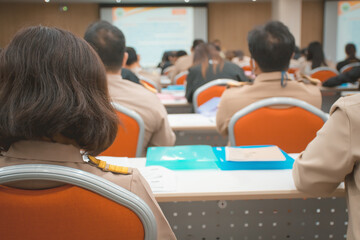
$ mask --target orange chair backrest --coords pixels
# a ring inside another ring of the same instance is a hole
[[[200,106],[211,99],[215,97],[221,97],[221,96],[226,89],[226,86],[219,85],[215,85],[208,88],[200,93],[199,94],[197,98],[197,102],[198,106]]]
[[[246,145],[276,145],[286,152],[291,153],[298,153],[304,150],[310,141],[316,136],[316,132],[322,127],[324,123],[322,119],[314,114],[298,107],[276,108],[262,107],[244,116],[237,121],[234,126],[234,130],[235,142],[237,146]]]
[[[151,91],[153,92],[157,92],[156,86],[155,86],[149,82],[140,79],[140,83],[145,87]]]
[[[85,189],[71,185],[65,185],[55,188],[43,190],[24,190],[6,187],[0,185],[0,225],[1,239],[53,240],[76,239],[98,240],[99,239],[128,239],[137,240],[144,239],[144,229],[141,221],[137,215],[131,210],[111,200]]]
[[[252,67],[249,65],[244,66],[242,67],[243,71],[252,71]]]
[[[102,156],[128,157],[136,157],[136,153],[139,135],[140,133],[140,127],[135,119],[123,113],[116,111],[118,117],[120,122],[118,126],[118,131],[115,139],[112,145],[102,153],[99,155]]]
[[[324,82],[330,78],[333,77],[337,76],[338,75],[334,72],[327,70],[320,70],[322,71],[318,71],[312,74],[311,75],[312,79],[313,78],[319,79],[322,82]]]
[[[300,68],[289,68],[287,72],[291,74],[295,74],[299,69]]]
[[[185,74],[183,75],[178,78],[177,77],[176,84],[177,85],[184,85],[187,77],[187,74]]]
[[[350,71],[353,67],[349,67],[345,68],[342,72],[343,73]]]

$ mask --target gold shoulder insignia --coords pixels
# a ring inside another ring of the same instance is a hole
[[[250,83],[248,82],[228,82],[227,84],[227,88],[239,87],[242,86],[247,85]]]
[[[158,92],[155,88],[151,86],[147,83],[144,81],[140,80],[141,85],[147,89],[148,90],[156,94]]]
[[[88,155],[89,162],[95,165],[99,168],[103,170],[103,171],[107,171],[115,173],[124,174],[130,174],[132,173],[132,169],[131,168],[119,166],[115,165],[107,164],[107,162],[96,158],[92,156]]]
[[[304,78],[300,80],[303,81],[304,79],[307,80],[307,82],[308,82],[314,85],[321,85],[321,81],[319,79],[313,78],[309,76],[305,75],[303,75],[300,77]]]

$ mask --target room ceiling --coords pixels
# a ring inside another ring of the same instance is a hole
[[[50,3],[93,3],[114,4],[120,4],[118,5],[125,4],[185,4],[185,0],[130,0],[120,0],[121,3],[116,2],[119,1],[119,0],[50,0]],[[198,3],[219,2],[253,2],[253,0],[189,0],[189,3]],[[42,3],[46,0],[0,0],[0,2],[14,2],[35,3]],[[271,0],[256,0],[256,2],[269,2],[273,0]],[[323,1],[321,0],[307,0],[310,1]]]

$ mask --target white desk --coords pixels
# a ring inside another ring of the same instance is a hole
[[[174,131],[187,130],[216,130],[216,122],[215,117],[207,117],[200,114],[190,113],[192,114],[168,114],[168,117],[169,123],[171,127]]]
[[[185,90],[172,90],[162,89],[162,93],[158,93],[158,96],[165,107],[168,113],[191,113],[192,111],[192,106],[189,102],[188,104],[186,97],[185,99]]]
[[[177,185],[176,190],[164,192],[154,192],[155,197],[178,239],[228,239],[239,240],[246,239],[250,240],[257,239],[343,239],[346,232],[347,218],[346,205],[343,187],[335,191],[332,198],[318,198],[310,197],[296,190],[292,179],[291,170],[234,171],[208,170],[196,170],[192,171],[172,171],[176,178]],[[146,158],[129,159],[134,167],[145,167]]]
[[[217,132],[216,126],[216,122],[215,117],[206,117],[200,114],[189,113],[191,114],[168,114],[169,123],[176,135],[176,141],[175,145],[192,145],[203,144],[215,146],[223,146],[227,145],[228,141],[228,137],[222,136]]]

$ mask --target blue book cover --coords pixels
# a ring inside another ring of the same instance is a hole
[[[225,147],[213,147],[214,154],[218,157],[216,162],[218,166],[221,170],[273,170],[288,169],[292,169],[294,161],[294,159],[290,157],[287,153],[280,149],[285,157],[285,161],[258,161],[240,162],[228,161],[226,160]],[[271,145],[262,145],[260,146],[240,146],[234,148],[252,148],[267,147]]]
[[[218,165],[215,163],[218,161],[216,156],[213,151],[211,146],[207,145],[187,145],[185,146],[157,147],[149,147],[147,151],[146,162],[146,166],[160,165],[169,169],[174,170],[188,170],[211,169],[218,169]]]

